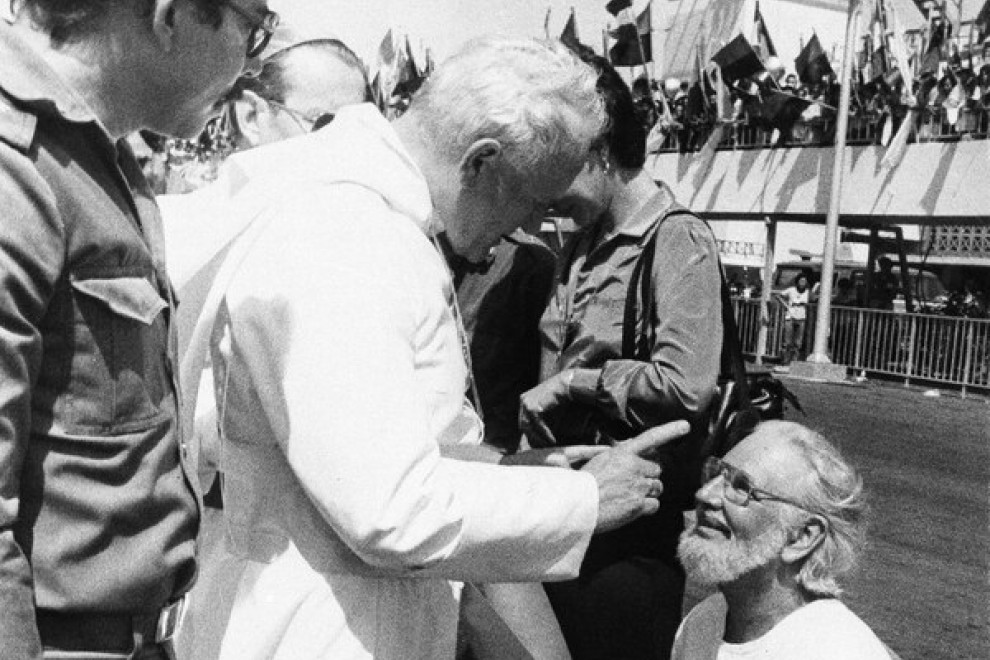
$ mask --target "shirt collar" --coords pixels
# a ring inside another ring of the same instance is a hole
[[[0,86],[9,97],[28,106],[57,114],[68,121],[78,123],[100,123],[88,106],[72,88],[23,40],[17,35],[13,27],[5,20],[0,20],[0,59],[4,64],[0,69]]]
[[[675,201],[672,193],[665,183],[658,182],[656,191],[649,198],[618,231],[616,235],[625,235],[642,241],[649,231],[663,214]]]

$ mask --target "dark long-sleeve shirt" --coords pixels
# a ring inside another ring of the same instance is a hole
[[[470,344],[471,358],[484,416],[486,442],[509,451],[518,449],[520,438],[518,418],[520,396],[538,383],[540,356],[539,321],[548,298],[554,272],[554,255],[548,247],[519,230],[503,238],[484,263],[473,265],[453,254],[444,243],[445,256],[452,271],[456,293]]]
[[[116,145],[73,91],[0,21],[0,236],[0,654],[5,658],[41,657],[34,608],[67,613],[151,613],[184,592],[194,578],[198,505],[180,456],[172,295],[165,270],[160,221],[153,197],[129,149]]]

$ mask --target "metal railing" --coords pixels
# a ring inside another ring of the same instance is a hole
[[[960,388],[964,396],[969,388],[990,392],[990,319],[974,319],[833,306],[831,318],[829,356],[834,363],[846,366],[854,371],[903,378],[906,384],[912,381],[939,383]],[[733,302],[739,328],[743,353],[757,355],[760,324],[760,301],[735,298]],[[762,358],[779,359],[784,353],[784,307],[772,301],[768,308],[766,348]],[[816,316],[816,305],[808,307],[808,321],[805,334],[805,349],[810,351]]]
[[[743,123],[724,129],[716,150],[763,149],[775,146],[794,147],[817,146],[832,146],[834,142],[834,120],[820,118],[796,122],[788,134],[782,138],[771,129]],[[925,111],[910,141],[915,143],[957,141],[963,139],[990,139],[990,111],[984,108],[961,108],[953,117],[945,107],[935,107]],[[850,117],[847,133],[847,144],[851,146],[878,145],[882,142],[884,123],[888,118],[872,115],[856,115]],[[711,124],[699,123],[669,134],[656,152],[662,153],[698,151],[707,140],[713,129]],[[894,126],[901,124],[899,118]]]

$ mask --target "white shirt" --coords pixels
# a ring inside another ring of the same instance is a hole
[[[806,288],[803,292],[799,291],[795,285],[786,289],[782,295],[787,305],[786,320],[806,320],[807,308],[809,298],[810,290]]]
[[[217,400],[224,403],[222,466],[225,477],[225,517],[232,554],[246,559],[219,657],[224,658],[453,658],[457,603],[449,580],[529,581],[575,577],[597,519],[597,487],[591,475],[563,469],[502,467],[440,458],[440,443],[481,441],[480,423],[464,400],[466,370],[456,327],[447,302],[454,295],[446,268],[425,233],[432,207],[426,182],[386,121],[370,106],[342,109],[331,126],[314,134],[248,152],[258,167],[246,188],[271,216],[227,290],[225,336],[214,348]]]
[[[685,618],[676,634],[671,660],[890,660],[890,656],[881,641],[865,623],[837,599],[822,599],[811,602],[787,616],[768,632],[758,639],[740,644],[731,644],[723,641],[727,608],[726,602],[722,594],[715,594],[698,604]]]

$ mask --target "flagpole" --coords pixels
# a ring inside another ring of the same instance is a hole
[[[845,160],[846,142],[851,94],[851,73],[858,15],[861,9],[861,0],[850,0],[840,82],[841,86],[836,133],[831,192],[825,235],[813,351],[807,358],[807,363],[832,364],[827,354],[830,325],[831,301],[836,251],[838,240],[838,230],[843,181],[846,167]]]
[[[630,12],[633,18],[633,24],[636,29],[636,41],[643,68],[643,72],[648,84],[648,89],[650,89],[652,95],[652,79],[648,69],[642,42],[642,35],[639,34],[639,29],[638,18],[632,13],[631,9],[626,9],[625,11]],[[650,36],[652,40],[652,0],[648,5],[651,12],[651,31]]]

